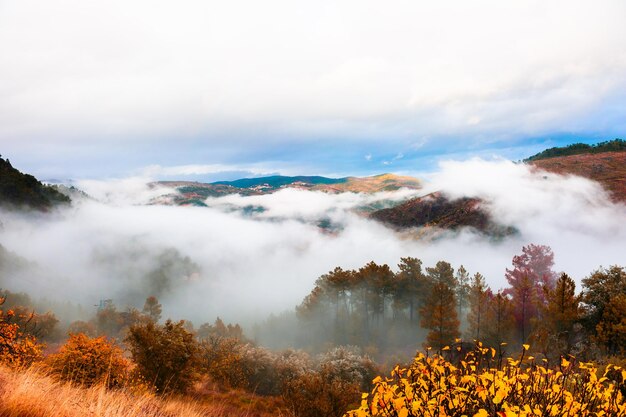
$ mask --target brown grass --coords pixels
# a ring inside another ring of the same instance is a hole
[[[148,393],[135,393],[117,390],[112,391],[100,386],[85,388],[59,383],[35,369],[16,371],[0,368],[0,417],[178,417],[227,417],[267,417],[280,415],[276,410],[263,412],[256,409],[251,399],[240,399],[239,407],[219,396],[217,398],[203,397],[198,399],[182,398],[160,398]]]

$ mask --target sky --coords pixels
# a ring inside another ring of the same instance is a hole
[[[548,147],[577,142],[591,143],[626,136],[626,3],[622,1],[452,1],[292,0],[172,1],[0,0],[0,153],[20,169],[43,179],[94,179],[148,176],[157,179],[216,180],[270,174],[366,175],[391,172],[419,175],[434,169],[440,161],[495,158],[522,159]]]

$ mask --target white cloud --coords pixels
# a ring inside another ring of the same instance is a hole
[[[0,17],[0,140],[63,141],[72,140],[97,142],[110,138],[136,139],[189,136],[222,146],[251,142],[245,137],[318,137],[326,135],[371,138],[467,133],[492,135],[533,134],[555,130],[594,130],[597,119],[588,117],[615,94],[623,94],[626,87],[626,28],[622,23],[626,5],[620,1],[499,2],[495,0],[420,2],[330,1],[312,2],[271,0],[260,3],[251,0],[166,2],[140,0],[131,2],[116,0],[96,4],[75,0],[56,1],[26,0],[2,3]]]

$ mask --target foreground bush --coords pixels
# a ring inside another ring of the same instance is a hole
[[[626,416],[626,404],[624,400],[626,371],[618,367],[608,366],[602,377],[598,377],[596,368],[590,363],[574,363],[563,359],[559,368],[551,369],[537,365],[532,357],[525,359],[523,352],[519,360],[496,358],[495,350],[484,349],[479,345],[477,351],[471,353],[456,367],[440,356],[429,357],[419,353],[408,368],[395,367],[390,378],[377,377],[374,381],[375,386],[370,394],[363,394],[361,407],[348,413],[349,417],[389,416],[398,417],[421,416],[525,417],[536,416]]]
[[[19,325],[15,321],[15,312],[12,310],[3,311],[2,306],[6,299],[0,296],[0,364],[4,364],[13,367],[29,366],[32,362],[41,358],[42,345],[38,344],[33,336],[29,335],[25,335]]]
[[[57,354],[51,355],[46,359],[52,374],[62,381],[71,382],[87,386],[102,384],[110,388],[122,386],[128,379],[129,361],[124,358],[122,350],[104,337],[90,338],[83,333],[69,335],[70,337]]]
[[[159,393],[174,392],[184,392],[196,381],[199,376],[197,372],[199,363],[199,348],[192,333],[186,330],[183,321],[175,323],[168,319],[164,325],[159,325],[151,321],[146,323],[136,324],[130,327],[125,341],[129,346],[133,360],[136,364],[141,375],[146,382],[153,385]]]

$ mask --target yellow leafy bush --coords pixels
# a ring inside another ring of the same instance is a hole
[[[47,363],[52,374],[61,380],[87,386],[102,384],[110,388],[123,386],[128,379],[129,361],[123,357],[122,350],[103,336],[95,338],[91,338],[81,333],[71,335],[67,342],[62,346],[57,354],[51,355],[47,358]]]
[[[626,416],[626,405],[624,398],[626,371],[619,367],[609,365],[603,375],[598,377],[594,364],[563,360],[558,368],[548,368],[535,363],[534,357],[524,357],[529,345],[524,345],[524,350],[518,359],[496,357],[496,350],[483,348],[479,343],[475,352],[470,352],[457,366],[437,355],[432,357],[419,353],[408,368],[395,367],[390,378],[375,377],[372,394],[363,394],[361,407],[347,413],[347,417],[364,417],[377,416],[394,417],[427,416],[510,417],[553,416],[563,417],[584,416]]]

